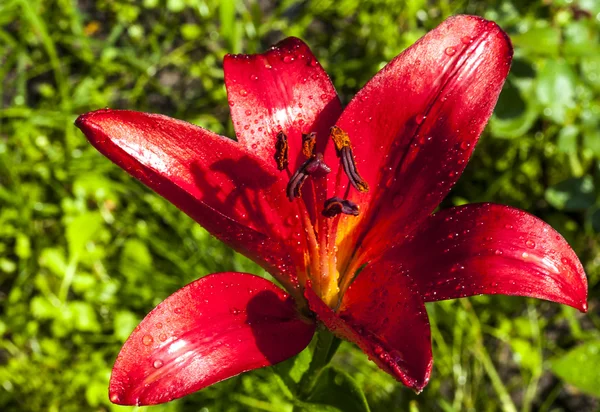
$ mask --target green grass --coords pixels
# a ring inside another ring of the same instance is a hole
[[[183,285],[207,273],[228,270],[260,272],[260,268],[220,244],[179,211],[125,174],[94,150],[72,123],[82,113],[105,106],[163,113],[232,137],[221,62],[225,52],[259,52],[285,36],[296,35],[306,40],[330,74],[345,103],[384,64],[450,14],[474,13],[497,21],[513,38],[516,59],[494,116],[461,180],[442,206],[489,200],[523,208],[549,222],[568,239],[587,269],[590,285],[589,314],[583,315],[559,305],[520,298],[482,297],[430,304],[435,364],[431,382],[421,395],[415,395],[382,372],[352,345],[344,343],[333,361],[359,382],[373,411],[496,411],[593,411],[600,408],[600,374],[593,367],[600,339],[600,7],[595,0],[479,1],[330,1],[145,0],[141,2],[100,0],[3,0],[0,4],[0,398],[0,409],[8,411],[126,410],[109,404],[107,390],[111,366],[121,345],[138,321],[156,304]],[[283,384],[270,368],[238,376],[174,403],[147,409],[177,411],[284,411],[292,409]]]

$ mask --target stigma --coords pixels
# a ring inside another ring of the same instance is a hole
[[[360,206],[347,198],[352,188],[362,193],[369,191],[369,185],[359,174],[349,134],[337,126],[333,126],[328,136],[334,146],[339,163],[334,192],[345,190],[343,197],[335,193],[327,194],[329,185],[324,177],[333,170],[325,161],[323,153],[317,150],[317,141],[318,137],[315,132],[302,134],[301,149],[299,155],[305,158],[297,169],[290,170],[289,148],[291,143],[283,130],[279,131],[276,136],[274,159],[278,170],[287,172],[289,178],[286,188],[286,196],[290,202],[297,202],[299,212],[298,216],[306,234],[306,245],[303,261],[298,263],[303,285],[310,279],[314,291],[332,308],[337,307],[344,291],[340,289],[340,282],[348,277],[346,271],[353,271],[354,266],[345,261],[348,257],[342,258],[344,261],[338,262],[338,248],[336,238],[345,234],[347,225],[339,226],[340,219],[344,218],[353,219],[360,215]],[[302,189],[310,179],[309,192],[303,195]],[[347,177],[349,184],[342,187],[343,176]],[[297,160],[294,153],[292,163]],[[340,226],[341,233],[337,233]]]

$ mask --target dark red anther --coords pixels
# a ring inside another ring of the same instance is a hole
[[[342,199],[338,197],[334,197],[325,201],[324,206],[322,213],[324,216],[329,218],[334,217],[341,213],[349,215],[358,216],[360,212],[358,205],[351,201],[346,199]]]
[[[331,169],[324,163],[322,153],[318,153],[304,162],[297,171],[293,174],[288,183],[286,190],[287,197],[291,201],[301,196],[301,189],[308,176],[313,175],[317,175],[330,173]]]
[[[287,139],[287,135],[283,131],[279,131],[277,135],[277,139],[275,147],[276,151],[274,157],[276,161],[278,170],[282,171],[286,169],[289,163],[288,158],[288,153],[289,149]]]

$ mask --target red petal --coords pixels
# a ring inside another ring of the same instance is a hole
[[[181,397],[242,372],[278,363],[302,351],[309,344],[316,326],[300,319],[292,299],[284,292],[269,281],[253,275],[238,273],[222,273],[207,276],[188,285],[171,295],[148,314],[127,340],[117,358],[112,373],[109,390],[111,402],[126,405],[157,404]]]
[[[474,204],[440,211],[425,221],[409,242],[390,251],[389,257],[400,264],[402,270],[412,276],[426,301],[450,299],[479,294],[500,294],[526,296],[550,300],[572,306],[582,311],[587,310],[587,282],[584,270],[577,256],[562,236],[543,221],[523,211],[503,205],[485,204]]]
[[[128,172],[177,206],[217,237],[242,253],[262,264],[272,273],[279,276],[287,286],[295,282],[294,266],[286,248],[281,246],[282,241],[289,238],[296,220],[285,220],[287,214],[291,214],[293,210],[285,196],[285,184],[279,183],[279,174],[274,165],[268,164],[234,141],[188,123],[160,115],[118,110],[99,110],[78,117],[76,124],[99,151]]]
[[[448,19],[388,64],[355,96],[336,123],[348,133],[352,141],[359,171],[371,186],[380,187],[365,194],[354,193],[354,200],[365,208],[370,207],[370,215],[365,217],[364,231],[374,224],[380,230],[372,231],[373,241],[381,240],[386,244],[390,234],[405,233],[406,225],[416,225],[433,211],[460,176],[482,131],[490,116],[508,72],[512,56],[512,47],[506,34],[494,23],[475,16],[456,16]],[[375,219],[382,216],[386,219]]]
[[[311,308],[328,328],[339,337],[355,343],[381,368],[407,386],[419,392],[428,384],[433,363],[428,316],[423,301],[415,291],[415,286],[407,276],[397,276],[391,269],[380,264],[375,264],[365,268],[348,290],[344,296],[339,314],[331,310],[308,286],[305,290],[305,295]]]
[[[295,170],[304,159],[300,158],[302,133],[317,132],[318,144],[317,149],[322,152],[329,135],[329,128],[334,125],[342,110],[338,96],[329,78],[306,44],[297,38],[289,37],[262,54],[252,55],[227,55],[224,60],[225,82],[229,98],[232,118],[238,141],[268,162],[275,162],[273,158],[277,133],[282,130],[287,134],[290,151],[290,169]]]

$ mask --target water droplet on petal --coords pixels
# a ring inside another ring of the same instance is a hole
[[[467,141],[463,141],[462,143],[461,141],[460,148],[463,150],[467,150],[471,145],[471,143]]]
[[[251,79],[255,81],[258,81],[259,77],[258,76],[254,74],[255,75],[251,75]]]
[[[163,333],[164,334],[160,334],[159,336],[159,340],[162,342],[166,341],[167,339],[167,335]]]
[[[148,346],[152,344],[153,343],[153,339],[152,336],[148,335],[144,335],[142,339],[142,343],[146,346]]]
[[[247,109],[245,112],[245,113],[247,116],[251,115],[252,111],[251,113],[251,110]]]
[[[497,249],[497,251],[496,249],[494,253],[496,254],[495,255],[499,256],[503,254],[503,253],[502,251]]]
[[[290,63],[294,61],[294,57],[290,55],[287,55],[283,57],[283,62],[286,63]]]
[[[523,252],[522,255],[523,258],[525,259],[529,257],[529,254],[527,252]]]
[[[164,364],[165,363],[161,360],[158,359],[153,362],[153,367],[157,369],[162,367]]]
[[[420,114],[415,117],[415,120],[418,125],[422,124],[426,117],[425,115]]]
[[[507,230],[511,230],[513,229],[513,225],[509,224],[506,224],[505,227]]]
[[[405,197],[399,194],[397,195],[395,195],[392,201],[392,203],[394,208],[398,208],[403,202],[404,198]]]
[[[464,44],[468,44],[472,43],[473,40],[472,37],[468,36],[465,36],[461,38],[461,42]]]
[[[177,314],[181,314],[182,312],[182,308],[180,307],[178,307],[174,309],[174,313]]]
[[[243,96],[247,96],[248,94],[248,93],[245,89],[241,89],[239,92],[240,95]]]
[[[445,54],[449,56],[453,56],[456,52],[456,49],[453,47],[449,47],[445,49]]]
[[[526,242],[526,246],[530,248],[535,248],[536,244],[533,240],[529,239]]]
[[[318,63],[316,59],[311,59],[310,61],[310,65],[313,67],[317,67],[318,65]]]

